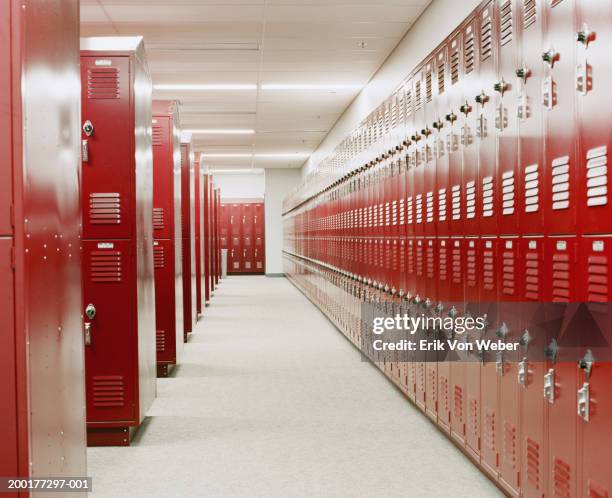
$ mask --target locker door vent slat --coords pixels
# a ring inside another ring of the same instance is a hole
[[[495,412],[490,409],[486,409],[485,414],[484,420],[485,424],[484,433],[484,444],[490,451],[495,452],[496,450],[496,419]]]
[[[477,399],[470,399],[469,404],[469,418],[468,425],[471,435],[476,438],[480,436],[479,413],[479,403]]]
[[[609,493],[604,487],[597,483],[589,479],[588,484],[588,498],[609,498]]]
[[[457,46],[453,49],[450,55],[450,64],[451,84],[453,85],[457,83],[459,79],[459,67],[460,61],[459,44],[457,41]]]
[[[513,27],[512,4],[512,0],[507,0],[500,6],[500,40],[502,47],[508,43],[512,40],[513,36]]]
[[[428,247],[426,251],[426,274],[427,278],[431,279],[435,278],[435,267],[434,252],[433,247]]]
[[[422,96],[421,81],[417,80],[415,83],[414,107],[415,111],[422,109]]]
[[[552,302],[568,302],[570,295],[570,257],[566,254],[555,254],[553,257],[553,263],[552,268],[553,272],[552,277]]]
[[[492,30],[492,23],[489,10],[483,11],[483,18],[481,19],[480,38],[480,47],[481,61],[485,61],[489,59],[492,55],[493,51],[492,38],[493,35]]]
[[[564,156],[559,158],[554,159],[551,166],[552,208],[554,210],[562,210],[570,208],[570,171],[569,156]]]
[[[454,418],[457,419],[461,424],[463,421],[463,391],[461,387],[456,385],[454,388],[454,412],[453,410]]]
[[[442,281],[447,281],[448,277],[447,253],[447,246],[442,246],[444,247],[440,247],[439,252],[438,264],[439,272],[439,279]]]
[[[536,0],[523,0],[523,29],[525,30],[534,24],[536,21],[537,12],[536,11]]]
[[[609,292],[608,283],[608,258],[605,256],[588,256],[588,263],[587,301],[604,303],[608,301]]]
[[[153,229],[156,230],[163,230],[165,227],[165,219],[164,208],[154,208],[153,211]]]
[[[559,458],[555,458],[553,469],[553,485],[555,498],[571,498],[571,470],[569,465]]]
[[[495,286],[494,252],[492,251],[484,251],[483,256],[482,277],[484,290],[490,291],[494,290]]]
[[[538,301],[540,296],[540,264],[537,253],[533,252],[528,252],[525,256],[525,263],[526,267],[525,272],[525,298],[529,300]]]
[[[539,210],[540,195],[539,178],[539,164],[532,164],[524,168],[524,185],[525,207],[525,213],[533,213]]]
[[[437,64],[438,94],[440,95],[444,93],[445,89],[445,76],[446,72],[445,67],[445,62],[444,55],[440,54],[438,58]]]
[[[166,348],[166,340],[165,331],[163,330],[157,330],[156,333],[156,349],[157,353],[161,353],[165,352]]]
[[[606,145],[589,150],[586,155],[587,201],[587,207],[594,207],[607,205],[608,201],[607,150]]]
[[[121,223],[121,197],[119,193],[90,193],[89,200],[89,223],[96,225],[117,225]]]
[[[123,407],[125,402],[124,383],[123,376],[95,376],[92,380],[92,386],[93,406],[102,408],[109,407]]]
[[[120,77],[119,68],[115,67],[93,67],[88,69],[87,84],[87,93],[88,99],[120,99]]]
[[[517,465],[516,450],[517,452],[517,440],[516,427],[508,422],[505,422],[504,427],[504,443],[503,453],[505,462],[513,469],[516,469]]]
[[[536,490],[540,490],[540,446],[530,438],[527,438],[526,452],[527,472],[527,478]]]
[[[503,252],[503,287],[502,292],[507,295],[514,295],[516,291],[515,286],[515,253],[511,251]]]
[[[431,102],[433,97],[433,88],[432,84],[433,76],[433,72],[431,68],[426,72],[425,82],[426,88],[425,92],[426,94],[426,102]]]
[[[122,281],[122,259],[120,251],[92,251],[90,258],[90,278],[92,283],[118,283]]]
[[[474,31],[471,25],[465,32],[464,37],[464,68],[465,74],[469,74],[473,71],[475,62],[475,44]]]
[[[413,113],[412,100],[412,91],[408,90],[405,95],[405,108],[404,115],[406,121]]]
[[[477,283],[476,266],[476,251],[472,249],[467,251],[467,270],[466,283],[468,287],[476,287]]]
[[[153,250],[154,262],[154,268],[158,269],[162,269],[165,268],[165,254],[164,247],[162,246],[154,246]]]
[[[508,171],[503,173],[502,180],[502,214],[505,216],[514,214],[515,210],[515,179],[513,171]]]
[[[155,146],[159,146],[163,144],[163,139],[162,126],[158,124],[153,124],[152,129],[152,145]]]

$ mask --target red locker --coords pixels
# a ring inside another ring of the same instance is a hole
[[[545,186],[544,215],[546,232],[552,234],[569,234],[576,233],[576,215],[579,197],[577,183],[576,138],[575,134],[576,124],[575,56],[576,50],[575,31],[575,0],[546,2],[545,14],[546,24],[541,65],[545,68],[542,85],[542,100],[545,130],[545,167],[548,173]]]
[[[424,165],[425,165],[426,138],[422,132],[425,128],[426,124],[425,108],[425,74],[426,68],[423,66],[416,71],[412,78],[414,86],[413,95],[413,130],[411,134],[411,141],[413,142],[411,160],[413,166],[412,181],[412,195],[409,199],[408,203],[412,208],[415,236],[419,237],[425,235],[425,203],[424,199],[425,183]]]
[[[521,47],[519,60],[516,71],[516,86],[518,125],[519,168],[520,180],[517,180],[518,194],[522,200],[519,217],[519,234],[544,234],[544,187],[549,181],[548,176],[549,170],[544,161],[544,147],[543,126],[544,110],[541,102],[543,78],[545,69],[542,63],[540,51],[533,48],[542,46],[544,8],[545,0],[535,0],[531,2],[522,2],[521,18],[522,20]]]
[[[160,377],[168,374],[168,365],[175,365],[183,343],[182,259],[181,207],[180,149],[178,111],[177,103],[173,101],[153,101],[153,112],[152,140],[153,148],[153,199],[154,273],[155,279],[157,370]]]
[[[204,173],[201,186],[203,193],[203,228],[204,232],[203,243],[203,257],[204,279],[204,299],[207,306],[210,301],[211,296],[210,277],[211,268],[210,253],[211,233],[210,220],[210,213],[211,209],[210,204],[210,192],[209,190],[210,176]],[[228,246],[229,248],[231,234],[229,232],[225,235],[228,237]],[[230,250],[228,253],[228,271],[231,267],[229,257]],[[228,212],[227,216],[230,216],[228,206],[227,210]]]
[[[587,498],[591,496],[608,496],[612,491],[612,477],[609,470],[609,463],[601,456],[608,455],[610,450],[611,432],[609,425],[609,415],[612,409],[612,394],[610,390],[610,382],[612,378],[612,365],[610,351],[612,340],[612,319],[610,303],[612,299],[612,288],[609,281],[610,270],[612,262],[612,235],[581,238],[580,258],[582,286],[585,290],[585,298],[591,318],[595,322],[589,331],[585,330],[586,339],[582,340],[583,346],[580,352],[577,408],[580,449],[580,465],[581,471],[578,496]]]
[[[438,219],[436,201],[436,147],[439,133],[435,133],[433,123],[439,124],[436,120],[437,114],[437,106],[434,100],[437,91],[436,58],[432,58],[424,64],[423,74],[424,96],[423,102],[424,110],[424,122],[420,132],[423,138],[422,155],[423,179],[421,204],[425,236],[436,236],[436,223]],[[444,68],[445,61],[442,65]]]
[[[578,286],[571,283],[578,282],[578,240],[574,236],[546,238],[544,272],[549,281],[546,285],[546,293],[543,302],[556,304],[546,306],[546,321],[551,324],[547,333],[551,338],[546,350],[548,359],[547,370],[544,380],[544,397],[547,403],[548,417],[548,455],[547,460],[548,474],[547,487],[551,497],[560,490],[569,496],[577,496],[577,438],[576,415],[578,383],[577,385],[576,349],[572,343],[565,340],[562,336],[565,320],[570,317],[575,304],[584,297]]]
[[[452,102],[451,97],[452,90],[451,73],[454,77],[454,69],[449,60],[449,47],[445,42],[436,53],[435,60],[436,84],[434,90],[434,106],[435,111],[431,125],[433,129],[434,148],[433,152],[436,166],[436,187],[434,193],[434,211],[436,229],[435,233],[439,236],[449,236],[450,220],[450,193],[449,189],[450,169],[450,157],[453,137],[449,133],[453,127],[452,118],[449,111]],[[452,54],[458,54],[458,48]],[[449,115],[449,121],[445,118]]]
[[[492,89],[494,96],[493,100],[495,108],[495,132],[497,143],[497,155],[498,165],[494,188],[499,189],[499,203],[495,208],[498,219],[499,233],[503,235],[517,235],[519,214],[522,210],[523,202],[522,192],[518,187],[519,173],[518,164],[518,110],[519,99],[517,90],[518,82],[516,74],[519,60],[519,52],[520,24],[522,19],[519,4],[510,0],[502,0],[499,4],[499,9],[497,17],[497,30],[499,34],[499,48],[497,79]]]
[[[462,171],[462,188],[458,190],[456,180],[451,182],[454,216],[458,214],[463,217],[463,231],[465,235],[475,236],[479,234],[480,209],[477,205],[477,197],[480,190],[479,185],[478,145],[477,138],[480,122],[480,105],[474,98],[475,94],[486,105],[486,95],[482,95],[483,88],[479,81],[480,47],[478,32],[479,25],[477,16],[468,20],[462,29],[463,37],[463,66],[464,70],[462,100],[460,111],[462,153],[463,166]],[[454,221],[460,222],[460,218]]]
[[[131,431],[140,424],[155,396],[155,298],[154,287],[152,210],[153,183],[151,134],[151,84],[142,38],[91,38],[81,40],[81,57],[83,144],[83,204],[86,208],[83,214],[83,299],[86,317],[86,371],[88,443],[94,445],[129,445]]]
[[[582,0],[578,3],[575,42],[577,46],[576,53],[575,85],[577,97],[578,133],[579,149],[578,156],[579,192],[578,229],[582,233],[592,234],[599,233],[612,233],[612,215],[608,179],[608,149],[611,145],[612,125],[610,118],[611,106],[609,95],[609,88],[612,81],[612,68],[610,64],[609,51],[612,40],[612,3],[605,1],[594,2]]]
[[[460,237],[464,232],[463,222],[465,215],[464,201],[462,200],[463,178],[462,149],[462,140],[464,136],[462,128],[466,126],[464,122],[465,115],[462,111],[467,112],[465,90],[466,85],[464,72],[465,50],[463,43],[463,29],[461,29],[451,36],[448,42],[449,72],[450,84],[447,91],[448,105],[444,112],[446,145],[448,156],[448,179],[444,189],[445,210],[440,209],[440,213],[444,212],[446,218],[447,230],[442,226],[441,234],[448,234]],[[470,45],[473,51],[473,37]]]
[[[194,155],[191,149],[190,137],[182,135],[180,148],[181,152],[181,199],[182,221],[182,255],[183,277],[183,306],[184,328],[184,342],[187,342],[188,334],[192,332],[197,322],[196,288],[195,213],[195,184]]]
[[[229,221],[230,219],[230,210],[229,205],[225,203],[221,203],[220,210],[220,214],[221,224],[220,228],[221,246],[223,248],[228,248],[230,239],[230,235],[229,231],[230,225]]]
[[[518,268],[519,274],[523,275],[522,284],[520,288],[521,344],[517,375],[517,382],[519,386],[521,431],[520,458],[521,487],[524,497],[542,497],[545,493],[548,474],[546,463],[546,402],[543,397],[544,381],[547,371],[546,361],[542,361],[544,352],[550,340],[546,326],[545,315],[542,303],[545,298],[544,237],[526,237],[520,240],[520,258]]]
[[[476,212],[479,219],[479,235],[494,235],[498,234],[501,209],[499,194],[500,187],[497,178],[496,137],[495,131],[496,119],[498,115],[495,105],[495,100],[492,95],[497,84],[499,41],[499,34],[496,22],[498,12],[496,1],[490,1],[479,10],[478,18],[479,40],[479,57],[478,84],[480,88],[475,98],[476,112],[478,119],[477,125],[478,165],[478,184]]]
[[[195,264],[196,286],[195,300],[196,302],[196,322],[203,311],[202,298],[202,234],[203,230],[202,223],[202,207],[203,199],[201,181],[202,177],[200,163],[200,153],[194,153],[194,208],[195,244]]]
[[[68,477],[86,475],[85,424],[83,369],[83,333],[81,289],[80,224],[80,158],[79,45],[79,7],[76,1],[35,0],[28,2],[26,11],[20,1],[5,1],[0,3],[0,64],[3,68],[0,78],[0,307],[3,319],[0,328],[1,408],[0,413],[0,475],[26,478],[45,476]],[[3,495],[12,498],[29,494],[16,492]],[[53,92],[41,92],[41,88],[54,88]]]

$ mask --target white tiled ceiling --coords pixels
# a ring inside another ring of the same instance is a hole
[[[267,83],[365,85],[431,0],[81,0],[81,36],[143,35],[154,83],[216,83],[263,84]],[[358,88],[331,90],[154,91],[157,98],[178,98],[181,102],[181,120],[184,128],[238,128],[256,130],[254,135],[194,135],[195,148],[205,153],[301,153],[302,157],[293,159],[245,158],[211,158],[206,161],[211,167],[300,167],[304,161],[303,155],[313,152],[358,92]]]

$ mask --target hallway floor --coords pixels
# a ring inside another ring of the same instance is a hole
[[[495,497],[503,495],[373,366],[360,360],[358,352],[312,304],[285,279],[248,276],[224,278],[185,350],[173,377],[158,380],[158,395],[144,424],[130,448],[88,448],[89,475],[93,478],[93,497],[115,498],[160,497],[270,498],[417,497]]]

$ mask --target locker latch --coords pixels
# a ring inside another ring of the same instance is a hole
[[[542,54],[542,60],[547,63],[548,63],[549,67],[553,68],[555,63],[559,58],[559,53],[554,50],[553,48],[552,48]]]
[[[577,33],[576,40],[581,43],[587,48],[590,42],[595,40],[596,36],[595,32],[591,31],[585,23],[583,25],[581,30]]]
[[[555,402],[555,371],[551,368],[544,376],[543,394],[545,399],[552,404]]]
[[[483,105],[490,99],[483,89],[483,91],[480,94],[475,97],[475,100],[478,104]]]
[[[85,333],[84,342],[86,346],[92,345],[91,344],[91,323],[87,321],[84,325],[84,329]]]
[[[445,119],[452,124],[453,123],[457,120],[457,115],[452,111],[446,115]]]
[[[494,90],[499,93],[503,96],[505,92],[506,91],[507,91],[509,86],[507,82],[502,78],[500,81],[494,84]]]
[[[501,339],[505,339],[509,333],[509,329],[505,322],[503,322],[496,332],[497,337]]]
[[[442,129],[444,125],[442,121],[439,120],[435,122],[432,125],[434,129],[438,130],[438,131]]]
[[[496,370],[498,374],[503,376],[504,374],[504,366],[503,353],[502,351],[498,351],[497,353],[496,351]]]
[[[517,69],[515,73],[517,77],[523,81],[525,83],[527,79],[531,76],[531,70],[526,67],[522,67],[522,68]]]
[[[89,157],[88,140],[84,139],[82,141],[82,162],[89,162]]]
[[[586,379],[588,381],[592,372],[592,369],[595,361],[593,356],[591,350],[587,350],[586,354],[584,356],[578,363],[580,369],[584,370]]]
[[[95,307],[92,303],[88,304],[85,310],[85,313],[87,317],[91,320],[95,318],[97,312]]]
[[[458,312],[455,306],[453,306],[449,309],[448,314],[448,316],[452,318],[456,317],[458,313]]]
[[[525,329],[519,340],[519,343],[523,348],[526,354],[528,350],[530,342],[532,341],[532,338],[530,334],[528,329]]]
[[[589,422],[590,410],[590,387],[588,382],[585,382],[582,387],[578,390],[577,407],[577,413],[585,422]]]
[[[436,313],[441,314],[444,308],[443,304],[440,302],[436,305],[435,309]]]
[[[471,112],[472,108],[467,101],[460,107],[460,112],[466,115],[466,116]]]
[[[528,386],[527,385],[527,363],[526,359],[523,359],[518,365],[518,369],[517,374],[518,384],[523,386],[524,387]]]
[[[431,130],[427,127],[423,129],[422,128],[421,133],[426,137],[427,137],[432,134]]]
[[[558,347],[556,339],[553,338],[550,343],[545,349],[545,353],[548,359],[553,363],[555,363],[557,358],[558,352]]]

